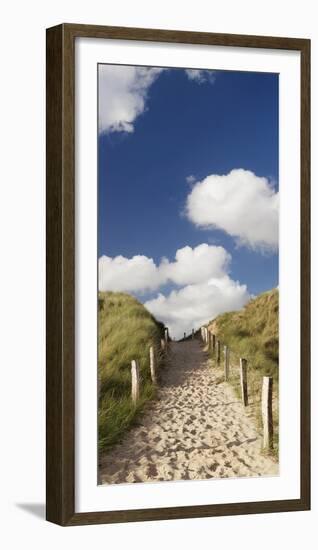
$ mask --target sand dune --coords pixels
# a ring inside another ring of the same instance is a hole
[[[243,406],[227,383],[217,383],[217,377],[211,361],[197,340],[187,342],[171,344],[168,362],[162,372],[162,378],[157,400],[150,404],[136,426],[129,431],[116,446],[102,456],[99,470],[100,484],[119,483],[152,482],[156,481],[278,475],[278,464],[270,457],[261,454],[261,439],[255,428],[253,421],[246,413]]]

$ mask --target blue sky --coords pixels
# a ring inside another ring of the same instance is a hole
[[[278,285],[278,259],[275,227],[277,214],[276,199],[278,195],[278,74],[223,71],[186,71],[182,69],[171,69],[163,71],[102,65],[100,69],[99,89],[98,188],[98,257],[106,256],[113,259],[120,256],[128,260],[136,256],[145,256],[158,266],[164,256],[171,263],[175,260],[176,251],[188,247],[193,250],[203,243],[209,247],[222,247],[231,257],[224,272],[232,280],[246,286],[243,302],[249,294],[257,294]],[[185,287],[174,275],[153,286],[137,285],[136,289],[127,287],[127,291],[136,295],[147,304],[160,293],[166,296],[174,289],[177,293]],[[217,202],[219,190],[224,194],[221,204]],[[109,289],[117,290],[116,285],[110,284]],[[169,325],[169,311],[164,319]],[[241,205],[245,190],[246,194],[245,203]],[[101,289],[108,290],[106,284]]]

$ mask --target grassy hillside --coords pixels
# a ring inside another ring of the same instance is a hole
[[[253,299],[242,310],[224,314],[216,318],[211,324],[214,328],[214,332],[220,335],[220,339],[225,342],[228,346],[237,352],[240,356],[252,360],[254,368],[260,369],[266,375],[277,377],[278,373],[278,290],[276,289],[264,293]]]
[[[209,325],[211,329],[222,343],[230,348],[230,380],[238,394],[240,393],[239,366],[239,358],[244,356],[248,361],[248,380],[251,408],[259,427],[261,426],[260,401],[262,380],[262,376],[272,376],[274,383],[274,401],[273,405],[275,440],[276,454],[278,445],[278,385],[279,341],[278,337],[279,331],[279,320],[278,316],[279,310],[279,294],[277,288],[260,295],[251,301],[241,310],[223,314],[214,319]]]
[[[123,432],[133,421],[136,415],[147,401],[153,397],[154,389],[151,383],[149,363],[149,349],[152,344],[159,350],[160,346],[160,340],[163,336],[164,328],[134,297],[123,293],[101,292],[98,299],[98,308],[99,338],[98,345],[99,402],[98,422],[99,436],[99,451],[114,443]],[[140,366],[141,382],[140,398],[136,408],[132,405],[131,396],[131,380],[130,367],[132,359],[138,360]]]

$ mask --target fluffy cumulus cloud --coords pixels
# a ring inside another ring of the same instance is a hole
[[[189,79],[196,82],[197,83],[201,84],[206,83],[214,83],[216,78],[215,71],[210,70],[198,69],[186,69],[185,72]]]
[[[209,280],[203,283],[188,285],[178,290],[174,290],[167,296],[160,294],[154,299],[150,300],[145,303],[145,307],[157,318],[163,321],[169,328],[170,334],[174,337],[181,338],[185,331],[188,335],[193,328],[197,329],[203,324],[217,316],[218,314],[241,308],[249,300],[249,296],[246,286],[232,280],[227,274],[222,277]]]
[[[204,243],[194,248],[187,246],[176,251],[175,261],[171,262],[164,258],[158,266],[154,263],[153,259],[145,256],[137,255],[129,259],[122,256],[111,258],[105,255],[99,258],[99,290],[143,292],[156,289],[169,282],[181,285],[199,283],[213,277],[220,277],[226,270],[231,257],[223,247],[209,245]]]
[[[278,245],[278,222],[279,196],[267,178],[256,176],[253,172],[242,169],[236,169],[225,175],[209,175],[203,180],[195,184],[187,198],[186,209],[187,216],[196,226],[204,228],[216,228],[224,231],[235,238],[238,244],[247,246],[253,249],[266,250],[275,250]]]
[[[223,247],[204,243],[194,248],[188,246],[177,250],[174,261],[170,261],[164,258],[157,266],[152,259],[145,256],[135,256],[131,259],[120,256],[113,258],[102,256],[99,260],[99,289],[103,291],[107,290],[131,292],[141,294],[146,291],[154,291],[168,283],[176,284],[177,289],[172,291],[166,296],[160,293],[154,299],[148,300],[145,304],[148,310],[168,326],[172,335],[177,338],[181,337],[184,332],[188,332],[222,312],[240,308],[249,298],[246,286],[232,280],[228,274],[231,257]]]
[[[122,132],[134,132],[134,121],[146,110],[147,106],[148,90],[164,69],[155,68],[115,65],[100,65],[99,70],[99,133]]]
[[[221,277],[226,271],[231,258],[225,249],[221,246],[209,245],[204,243],[192,249],[189,245],[176,251],[175,262],[169,262],[166,258],[160,263],[159,270],[165,282],[170,281],[180,286],[184,285],[202,283],[212,277]]]
[[[98,265],[99,273],[99,290],[104,291],[108,290],[111,291],[142,292],[156,289],[160,284],[160,272],[152,259],[141,255],[137,255],[129,259],[122,256],[113,258],[106,256],[100,257]]]

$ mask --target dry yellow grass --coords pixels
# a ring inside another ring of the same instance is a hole
[[[230,348],[230,382],[238,394],[240,394],[239,358],[242,357],[248,360],[248,384],[250,407],[251,412],[254,416],[258,427],[261,429],[261,422],[260,405],[262,381],[263,376],[272,376],[274,384],[273,399],[274,447],[274,454],[278,454],[278,425],[279,419],[278,394],[279,366],[279,293],[276,288],[260,295],[252,300],[241,310],[223,314],[209,323],[210,329],[222,343]]]
[[[137,414],[146,402],[154,396],[154,389],[150,379],[149,356],[150,345],[154,345],[158,352],[160,348],[160,338],[163,337],[164,327],[133,297],[127,294],[111,292],[99,293],[98,306],[98,337],[98,371],[100,390],[98,418],[99,440],[99,449],[102,450],[106,447],[113,444],[134,420]],[[140,397],[136,406],[132,405],[131,394],[131,374],[130,367],[132,358],[139,362],[141,375],[141,388]]]

